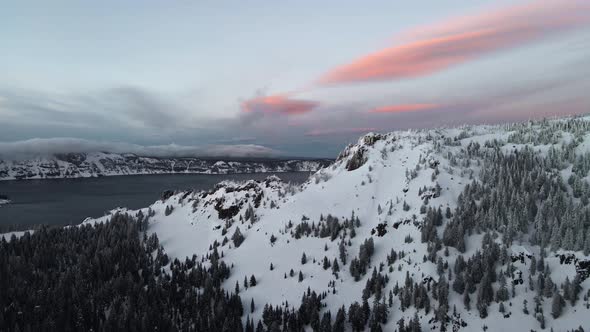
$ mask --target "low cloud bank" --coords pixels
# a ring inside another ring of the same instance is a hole
[[[21,141],[9,142],[0,142],[0,159],[25,159],[40,156],[48,156],[61,153],[82,153],[99,152],[122,153],[130,153],[142,156],[161,157],[234,157],[238,158],[245,157],[270,157],[280,155],[279,151],[264,146],[252,144],[218,145],[192,146],[186,146],[174,144],[147,146],[120,142],[98,141],[73,138],[36,138]]]

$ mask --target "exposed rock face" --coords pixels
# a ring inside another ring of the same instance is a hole
[[[365,150],[364,148],[360,148],[355,152],[354,152],[348,161],[346,165],[346,169],[349,171],[352,171],[357,169],[361,167],[367,160],[365,156]]]
[[[74,165],[79,166],[83,164],[87,157],[87,154],[83,153],[68,153],[66,154],[56,154],[55,157],[58,160],[64,161]]]
[[[569,264],[574,264],[576,269],[576,273],[581,276],[582,281],[590,277],[590,260],[586,259],[581,259],[577,257],[573,254],[558,254],[554,255],[560,259],[560,264],[571,265]]]
[[[174,191],[172,190],[165,190],[161,195],[161,199],[162,201],[166,201],[169,198],[174,195]]]
[[[366,163],[368,158],[367,154],[368,150],[378,141],[386,139],[389,135],[370,133],[360,138],[357,144],[351,144],[346,147],[340,154],[336,160],[338,162],[343,160],[347,160],[345,166],[348,171],[352,171],[357,169]]]
[[[362,137],[363,138],[364,144],[370,146],[374,145],[376,142],[386,137],[384,136],[386,135],[371,133],[370,133]]]
[[[242,204],[232,205],[227,208],[223,208],[224,199],[220,199],[215,206],[215,208],[218,212],[218,218],[223,220],[232,218],[238,214],[241,208]]]

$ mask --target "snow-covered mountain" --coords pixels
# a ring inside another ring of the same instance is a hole
[[[291,160],[258,160],[254,161],[240,160],[228,160],[193,158],[166,158],[144,157],[131,154],[119,154],[100,152],[96,153],[78,153],[58,154],[51,157],[41,157],[25,160],[0,160],[0,180],[62,178],[94,177],[103,176],[148,174],[162,174],[185,173],[214,174],[269,172],[315,171],[331,163],[331,160],[325,159],[303,160],[299,159]]]
[[[569,118],[519,124],[367,134],[342,152],[335,163],[320,170],[301,186],[286,184],[274,175],[261,182],[222,182],[209,192],[167,192],[154,204],[138,211],[118,210],[111,213],[127,213],[149,219],[149,233],[155,233],[168,256],[182,260],[195,254],[202,263],[218,257],[231,267],[231,275],[223,284],[228,291],[238,291],[245,307],[244,324],[263,322],[265,326],[281,326],[288,315],[275,315],[279,307],[285,313],[304,315],[311,290],[320,295],[322,306],[318,316],[311,312],[311,327],[317,330],[344,326],[346,330],[417,331],[443,330],[452,331],[538,331],[542,330],[567,331],[590,328],[590,279],[590,188],[588,174],[590,167],[590,118]],[[107,221],[108,216],[85,223]],[[257,285],[250,284],[253,275]]]

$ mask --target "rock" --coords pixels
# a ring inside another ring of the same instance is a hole
[[[346,165],[346,169],[349,171],[352,171],[357,169],[361,167],[367,160],[366,156],[365,155],[365,148],[361,147],[356,151],[353,154],[348,161]]]
[[[164,201],[165,201],[170,198],[170,197],[174,195],[174,191],[170,190],[165,190],[161,195],[161,200]]]

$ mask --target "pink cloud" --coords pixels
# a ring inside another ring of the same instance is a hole
[[[294,99],[289,98],[285,95],[273,95],[269,96],[264,96],[258,97],[244,101],[241,105],[243,112],[255,112],[274,113],[290,115],[303,114],[311,111],[320,104],[314,101]]]
[[[325,136],[339,134],[363,133],[379,130],[376,128],[371,127],[363,128],[358,128],[354,127],[356,128],[345,128],[323,129],[314,129],[305,133],[305,136]]]
[[[388,105],[374,108],[368,112],[375,113],[396,113],[416,111],[427,110],[435,108],[439,106],[435,104],[400,104],[396,105]]]
[[[563,31],[590,24],[590,0],[550,0],[532,2],[525,4],[481,13],[466,17],[456,18],[438,25],[417,29],[406,35],[407,42],[380,50],[338,67],[319,78],[319,84],[328,85],[355,82],[389,80],[423,76],[455,66],[494,52],[514,48],[555,35]]]

